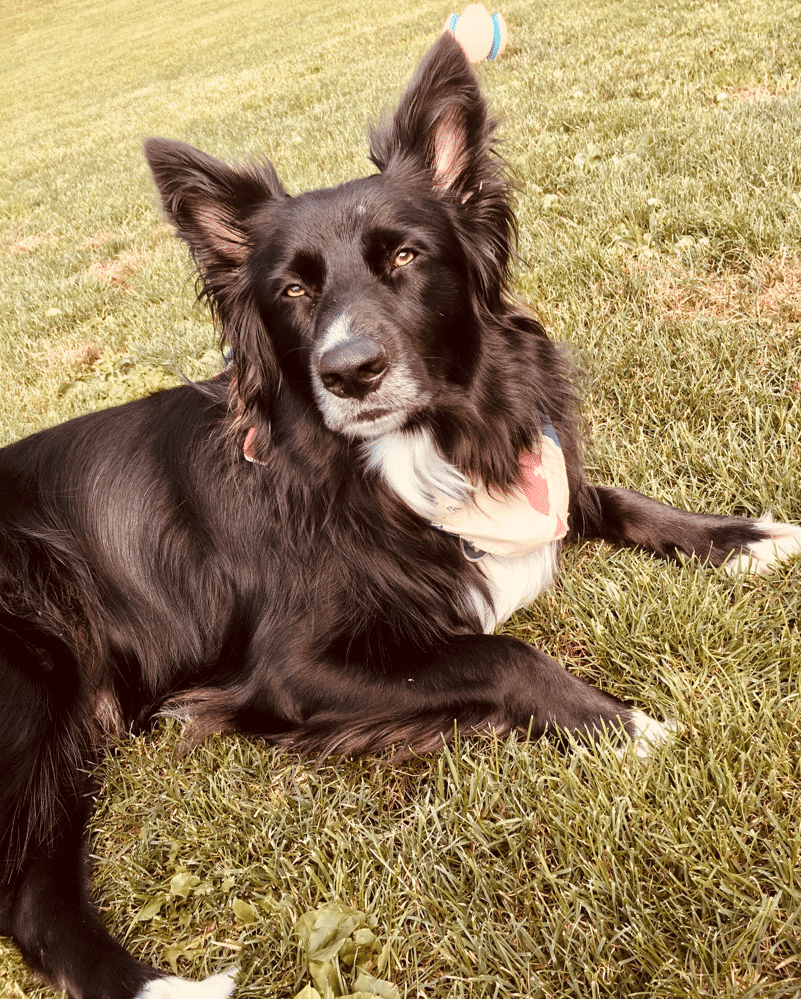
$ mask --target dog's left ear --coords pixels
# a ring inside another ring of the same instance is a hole
[[[377,126],[370,134],[370,158],[382,172],[387,172],[399,163],[410,159],[431,172],[434,186],[438,191],[452,191],[463,203],[482,187],[488,163],[494,124],[488,121],[487,108],[474,73],[458,43],[449,33],[444,33],[425,55],[391,121]]]

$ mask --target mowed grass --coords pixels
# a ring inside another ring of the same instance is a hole
[[[506,627],[562,659],[572,670],[681,727],[679,736],[645,765],[607,748],[569,755],[523,740],[458,742],[439,755],[399,767],[385,758],[316,765],[246,740],[219,736],[176,762],[177,725],[123,743],[110,754],[94,827],[95,896],[111,928],[141,958],[193,978],[238,962],[243,997],[290,997],[311,981],[293,927],[303,913],[331,901],[363,910],[384,948],[371,970],[407,997],[792,997],[801,995],[801,722],[798,564],[766,580],[731,580],[698,566],[672,567],[633,553],[586,546],[566,553],[563,583]],[[590,474],[685,507],[801,520],[801,5],[783,0],[621,0],[519,2],[504,4],[511,45],[502,60],[478,69],[495,111],[504,118],[505,154],[518,179],[521,240],[517,285],[584,368]],[[264,2],[161,4],[151,0],[28,0],[0,12],[5,51],[0,70],[0,438],[4,443],[70,416],[177,382],[176,368],[198,378],[219,365],[212,324],[195,303],[187,255],[160,222],[140,144],[151,133],[178,137],[229,160],[268,155],[291,192],[341,181],[369,170],[363,132],[391,104],[451,9],[437,4]],[[7,941],[0,942],[0,995],[49,997]]]

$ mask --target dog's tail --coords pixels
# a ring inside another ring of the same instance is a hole
[[[133,997],[159,973],[135,960],[109,935],[89,899],[84,831],[96,785],[95,772],[101,750],[94,723],[94,699],[67,645],[30,622],[0,615],[0,681],[3,691],[0,714],[0,934],[13,937],[30,967],[72,996]]]

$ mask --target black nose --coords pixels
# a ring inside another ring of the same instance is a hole
[[[387,369],[388,361],[384,348],[367,336],[355,336],[332,347],[321,356],[318,366],[318,372],[323,385],[334,394],[341,397],[353,397],[361,399],[371,392],[378,388]]]

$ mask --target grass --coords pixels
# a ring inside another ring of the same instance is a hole
[[[408,997],[795,997],[801,992],[801,833],[799,566],[785,568],[769,581],[731,581],[700,567],[669,567],[636,554],[586,546],[566,554],[563,584],[506,626],[606,689],[681,723],[681,735],[646,766],[610,751],[560,756],[552,746],[517,740],[458,743],[436,757],[399,766],[382,759],[315,766],[250,741],[216,737],[175,764],[176,726],[114,748],[93,826],[96,898],[113,930],[141,957],[193,977],[239,963],[243,997],[292,996],[311,980],[294,926],[304,913],[331,902],[359,909],[382,946],[369,968]],[[512,36],[506,56],[479,71],[494,107],[505,118],[505,154],[520,181],[521,260],[517,285],[585,368],[591,475],[691,508],[801,520],[801,96],[801,5],[790,1],[586,0],[579,11],[565,0],[517,1],[502,8]],[[291,192],[366,172],[365,126],[393,100],[450,10],[426,0],[413,5],[275,2],[159,4],[154,0],[28,0],[4,9],[0,109],[0,442],[176,381],[175,366],[198,378],[218,366],[211,324],[195,302],[187,257],[160,221],[140,150],[147,134],[174,135],[227,159],[269,154]],[[28,973],[11,944],[0,940],[0,995],[53,997]]]

